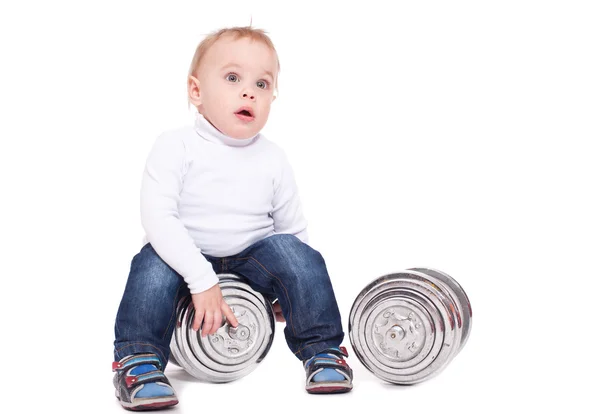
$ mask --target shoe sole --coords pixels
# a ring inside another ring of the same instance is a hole
[[[316,384],[314,385],[308,386],[305,388],[308,393],[313,394],[330,394],[345,393],[351,391],[353,387],[352,385],[344,384],[326,384],[320,385]]]
[[[153,398],[139,399],[133,403],[123,402],[117,395],[117,399],[124,408],[131,411],[140,411],[155,410],[165,408],[171,406],[177,405],[179,401],[175,396],[161,397]]]

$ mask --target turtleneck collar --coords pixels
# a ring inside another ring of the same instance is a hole
[[[219,144],[235,147],[240,147],[247,146],[257,140],[260,134],[258,134],[253,137],[241,139],[232,138],[222,133],[218,130],[201,114],[197,113],[194,127],[199,136],[208,141]]]

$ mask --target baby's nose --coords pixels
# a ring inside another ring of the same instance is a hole
[[[243,98],[248,98],[253,101],[254,99],[255,101],[255,96],[248,93],[243,93]]]

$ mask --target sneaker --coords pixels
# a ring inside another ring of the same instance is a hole
[[[342,393],[349,392],[353,387],[352,383],[353,375],[352,369],[348,365],[344,359],[349,356],[345,347],[333,348],[329,348],[317,354],[304,362],[304,366],[306,373],[306,391],[312,394],[321,394]]]
[[[119,361],[113,362],[112,368],[116,373],[113,381],[115,388],[116,397],[125,409],[137,411],[157,409],[172,406],[178,404],[178,400],[172,387],[166,376],[164,375],[160,359],[154,354],[136,354],[125,357]]]

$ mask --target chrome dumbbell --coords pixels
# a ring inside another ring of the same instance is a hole
[[[274,338],[275,316],[271,303],[261,294],[255,291],[238,276],[231,274],[219,274],[219,283],[224,299],[234,313],[239,323],[235,329],[224,320],[223,324],[214,334],[202,337],[200,331],[194,332],[192,328],[194,317],[194,307],[189,295],[179,302],[176,312],[176,325],[170,347],[171,351],[171,361],[195,377],[205,381],[218,383],[234,381],[252,372],[268,353]]]
[[[413,268],[400,273],[389,274],[376,279],[363,289],[354,301],[349,317],[349,333],[351,344],[355,353],[363,365],[378,377],[389,382],[399,384],[412,384],[424,381],[440,373],[464,346],[470,333],[472,313],[470,302],[462,287],[450,276],[437,270],[424,268]]]

